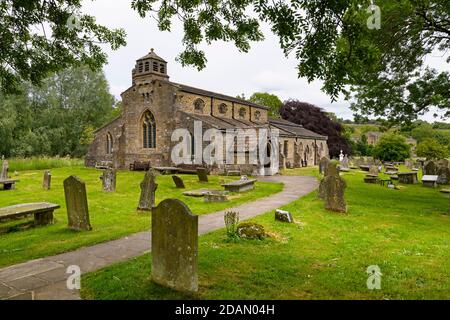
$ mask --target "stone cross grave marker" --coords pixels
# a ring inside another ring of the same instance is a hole
[[[160,203],[158,207],[154,208],[152,215],[152,280],[157,284],[168,287],[175,290],[187,293],[196,293],[198,290],[198,216],[193,215],[188,207],[182,201],[175,199],[168,199]]]
[[[50,190],[51,188],[51,180],[52,176],[50,171],[48,170],[47,169],[44,173],[43,180],[43,189],[46,190]]]
[[[64,187],[66,203],[68,218],[68,225],[70,229],[80,231],[88,231],[92,229],[90,222],[86,189],[85,183],[75,176],[71,176],[64,181]]]
[[[173,177],[172,175],[172,178],[175,184],[178,189],[185,189],[185,185],[183,179],[178,176],[174,175]]]
[[[148,170],[143,180],[140,185],[141,191],[139,203],[138,210],[151,211],[155,204],[156,192],[158,185],[156,182],[156,173],[152,170]]]
[[[116,170],[114,169],[107,169],[105,170],[104,170],[102,175],[100,179],[102,180],[103,191],[106,192],[115,192],[116,190]]]
[[[207,170],[204,168],[197,168],[197,174],[200,182],[207,182],[209,181],[208,178]]]

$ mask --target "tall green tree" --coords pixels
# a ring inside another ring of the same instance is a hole
[[[257,92],[259,93],[255,93],[248,99],[252,102],[269,108],[269,116],[272,118],[280,118],[280,110],[283,105],[283,103],[279,98],[279,97],[273,94],[265,93]]]
[[[75,157],[83,156],[86,152],[94,129],[99,127],[110,119],[114,109],[115,99],[109,92],[108,84],[102,72],[94,72],[85,67],[67,69],[43,81],[42,85],[38,87],[23,83],[20,93],[8,96],[0,102],[0,109],[2,116],[0,123],[0,130],[2,142],[0,146],[0,153],[9,156],[33,156],[37,155],[62,156],[69,155]]]
[[[419,157],[424,157],[428,159],[441,159],[446,158],[449,154],[449,149],[444,146],[434,139],[433,139],[428,138],[419,143],[417,147],[416,152]]]
[[[294,54],[298,61],[298,75],[312,81],[321,79],[324,83],[323,90],[335,99],[343,92],[349,99],[353,91],[357,102],[352,107],[357,116],[375,115],[387,118],[391,123],[412,121],[435,106],[450,116],[449,73],[424,68],[426,56],[433,52],[445,53],[450,44],[450,0],[374,0],[377,6],[373,6],[371,0],[326,1],[320,0],[295,0],[291,1],[243,0],[239,1],[133,0],[132,7],[143,17],[150,15],[157,19],[160,30],[170,31],[173,19],[180,19],[184,26],[184,50],[178,57],[182,64],[196,66],[200,69],[205,67],[207,60],[204,52],[200,48],[201,44],[216,41],[232,41],[241,52],[248,52],[251,42],[264,40],[260,23],[267,23],[278,38],[281,47],[286,55]]]
[[[63,70],[71,66],[87,65],[94,70],[100,70],[107,60],[107,55],[102,51],[101,44],[109,44],[113,50],[125,45],[125,30],[111,30],[96,23],[95,18],[91,16],[79,14],[82,4],[82,0],[0,0],[0,90],[9,93],[17,91],[22,81],[29,81],[34,84],[38,84],[52,73]]]

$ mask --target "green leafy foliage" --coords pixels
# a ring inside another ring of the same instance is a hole
[[[250,98],[249,100],[254,103],[264,106],[269,107],[269,117],[274,118],[280,118],[280,110],[283,105],[283,103],[279,98],[279,97],[273,94],[265,93],[254,93]]]
[[[373,155],[374,157],[383,161],[403,161],[410,157],[411,146],[407,144],[406,140],[403,136],[396,134],[386,134],[381,137],[379,141],[373,150]]]
[[[419,143],[417,147],[416,152],[419,157],[424,157],[428,159],[442,159],[448,157],[449,153],[449,149],[444,146],[434,139],[427,138],[420,143]]]
[[[17,92],[23,79],[37,85],[52,73],[60,71],[72,66],[86,65],[95,70],[100,70],[107,60],[107,55],[102,51],[101,44],[109,44],[114,50],[126,44],[124,30],[110,30],[96,23],[95,18],[91,16],[78,13],[82,5],[82,0],[36,0],[32,1],[16,0],[1,0],[0,5],[0,91],[6,93]]]
[[[91,71],[89,67],[82,67],[65,70],[45,79],[40,87],[25,84],[21,85],[21,93],[0,96],[0,134],[1,138],[0,149],[0,154],[10,157],[51,156],[65,156],[80,157],[86,154],[89,145],[92,141],[94,129],[99,127],[109,120],[114,110],[114,98],[109,92],[109,87],[103,73]]]

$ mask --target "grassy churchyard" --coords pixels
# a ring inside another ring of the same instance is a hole
[[[448,194],[441,194],[438,189],[423,188],[421,184],[401,186],[400,190],[393,190],[378,185],[362,183],[365,172],[353,170],[342,175],[347,182],[346,199],[348,207],[348,214],[332,213],[324,209],[324,205],[315,192],[282,208],[293,214],[297,224],[287,224],[274,221],[274,211],[251,220],[263,225],[271,237],[264,240],[229,240],[223,229],[199,238],[199,293],[194,298],[209,299],[450,299],[450,223]],[[151,280],[151,254],[137,258],[82,276],[82,299],[186,299],[193,298],[154,284]],[[382,274],[381,290],[367,290],[367,267],[378,265]],[[286,170],[285,175],[318,175],[318,168]]]
[[[77,161],[72,162],[75,166],[52,169],[52,186],[50,191],[43,190],[42,185],[44,171],[40,170],[19,171],[14,176],[14,171],[23,168],[52,166],[57,167],[65,164],[57,160],[48,160],[36,159],[35,163],[26,165],[23,161],[10,161],[10,176],[21,181],[16,184],[16,190],[6,191],[0,190],[0,208],[23,203],[46,202],[58,204],[62,207],[55,211],[55,225],[30,228],[31,219],[19,220],[0,224],[0,268],[38,258],[74,250],[78,248],[120,238],[137,232],[149,230],[151,222],[150,213],[137,211],[140,191],[140,184],[144,176],[143,172],[118,171],[117,176],[117,193],[106,193],[102,191],[102,184],[100,180],[101,171],[77,166]],[[178,198],[185,202],[195,214],[201,215],[221,210],[258,199],[282,191],[282,185],[277,183],[257,183],[254,191],[238,194],[230,194],[230,202],[220,203],[204,203],[202,198],[187,197],[182,195],[183,191],[207,188],[212,189],[222,189],[220,183],[224,181],[231,181],[239,178],[210,176],[209,183],[200,183],[196,175],[181,175],[186,185],[186,190],[176,189],[171,176],[158,176],[156,181],[159,185],[156,195],[156,203],[168,198]],[[90,217],[93,230],[88,232],[80,232],[72,231],[67,228],[67,217],[63,184],[63,180],[72,175],[77,176],[86,183]]]

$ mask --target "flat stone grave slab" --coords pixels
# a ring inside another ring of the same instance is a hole
[[[367,172],[370,170],[370,166],[366,165],[362,165],[358,167],[360,168],[360,169],[364,171],[368,171]]]
[[[177,174],[179,172],[179,168],[173,167],[154,167],[153,169],[160,173],[160,174],[165,175],[170,175]]]
[[[53,223],[53,211],[60,208],[60,206],[56,204],[48,203],[43,203],[37,203],[21,204],[13,206],[8,207],[0,208],[0,222],[2,222],[14,219],[24,218],[29,216],[34,215],[35,225],[47,225]]]
[[[6,190],[13,190],[15,188],[15,184],[20,181],[18,180],[13,179],[10,179],[6,180],[0,180],[0,185],[3,185],[3,189]]]
[[[197,190],[195,190],[187,191],[183,193],[184,196],[195,197],[199,197],[197,198],[203,197],[207,194],[217,192],[215,193],[219,192],[219,190],[201,189]]]
[[[439,177],[436,175],[424,175],[422,178],[422,180],[423,186],[427,187],[431,187],[433,188],[437,186],[437,182]]]
[[[257,180],[253,179],[255,180],[243,180],[235,181],[221,185],[225,188],[226,191],[233,192],[242,192],[250,190],[254,190],[255,184]]]
[[[398,173],[397,175],[399,179],[399,182],[403,184],[416,184],[418,181],[417,172],[404,172],[402,173]]]
[[[442,193],[449,194],[450,194],[450,189],[443,189],[439,191]]]
[[[205,202],[212,203],[216,203],[227,202],[228,200],[228,196],[227,198],[228,192],[224,191],[211,191],[213,192],[206,193],[204,199]]]

